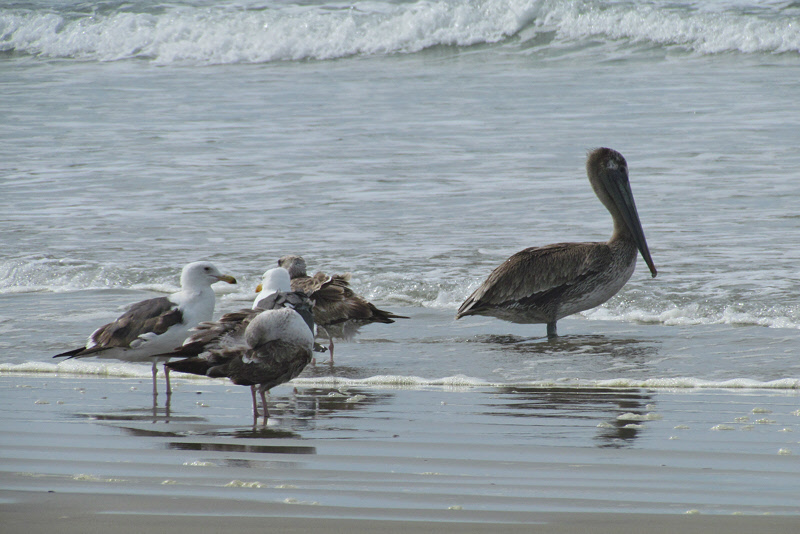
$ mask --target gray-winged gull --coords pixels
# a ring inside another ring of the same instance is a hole
[[[167,359],[152,356],[169,352],[183,343],[190,334],[190,330],[202,322],[212,320],[215,303],[215,294],[210,285],[221,280],[234,285],[236,281],[232,276],[223,274],[210,262],[194,262],[185,266],[180,274],[181,290],[170,295],[145,300],[131,305],[126,312],[114,321],[99,328],[91,334],[85,346],[58,354],[53,357],[81,358],[86,357],[109,358],[132,362],[152,362],[153,394],[157,395],[156,379],[158,362]],[[165,368],[167,395],[171,394],[168,369]]]
[[[165,365],[172,370],[213,377],[228,377],[234,384],[251,386],[254,421],[258,418],[256,386],[260,392],[264,413],[264,423],[269,416],[265,393],[273,387],[290,380],[300,374],[312,358],[314,325],[312,309],[313,303],[304,293],[290,291],[288,274],[285,269],[279,268],[267,272],[263,279],[271,282],[261,291],[256,307],[225,314],[219,320],[200,324],[182,347],[170,353],[170,357],[184,357]]]

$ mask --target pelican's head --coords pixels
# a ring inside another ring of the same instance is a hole
[[[615,225],[614,235],[627,234],[632,238],[654,278],[658,274],[650,254],[635,204],[634,198],[630,187],[627,162],[619,152],[609,148],[598,148],[589,153],[586,166],[589,179],[595,193],[611,214]]]

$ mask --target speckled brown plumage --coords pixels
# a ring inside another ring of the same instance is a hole
[[[595,193],[611,214],[615,230],[607,243],[562,243],[525,249],[513,255],[493,271],[482,285],[475,290],[459,308],[455,319],[470,315],[486,315],[517,323],[547,323],[548,337],[556,337],[556,321],[566,316],[598,306],[613,296],[623,287],[634,271],[638,250],[645,260],[655,278],[656,272],[644,236],[628,181],[627,164],[622,155],[612,149],[600,148],[590,153],[587,159],[587,173]]]
[[[330,276],[318,271],[313,277],[306,274],[306,263],[301,256],[289,255],[278,259],[278,265],[289,270],[292,290],[305,292],[315,303],[313,310],[315,321],[319,328],[324,330],[330,343],[331,357],[333,356],[333,338],[350,339],[361,326],[371,323],[393,323],[395,319],[408,318],[380,309],[353,291],[349,284],[351,273]]]
[[[165,365],[175,371],[214,377],[228,377],[234,384],[252,386],[254,419],[259,415],[255,395],[256,385],[261,394],[265,420],[267,416],[266,391],[297,376],[312,359],[314,325],[311,310],[312,302],[303,293],[276,293],[270,297],[261,299],[260,304],[271,309],[256,308],[240,310],[223,315],[218,321],[201,323],[183,346],[169,355],[184,358]]]

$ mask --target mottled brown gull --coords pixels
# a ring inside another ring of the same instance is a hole
[[[334,348],[333,338],[350,339],[357,333],[360,327],[372,323],[393,323],[395,319],[404,319],[408,318],[378,308],[364,298],[353,291],[349,283],[351,277],[350,273],[330,276],[318,271],[314,276],[307,275],[305,261],[301,256],[287,255],[278,259],[278,265],[287,269],[290,275],[292,290],[305,292],[314,302],[314,319],[319,331],[327,337],[332,364]]]
[[[177,371],[214,377],[228,377],[234,384],[251,386],[254,421],[258,418],[256,387],[260,392],[264,413],[264,423],[269,416],[265,393],[273,387],[290,380],[300,374],[312,358],[314,323],[312,309],[313,303],[304,293],[289,291],[289,279],[285,269],[279,268],[272,271],[283,271],[285,277],[270,278],[281,282],[271,286],[273,292],[262,291],[256,307],[225,314],[219,320],[200,324],[190,338],[178,349],[172,352],[169,356],[182,359],[168,363],[167,367]]]

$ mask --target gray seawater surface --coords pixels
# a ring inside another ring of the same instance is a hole
[[[50,363],[49,355],[80,343],[97,326],[117,316],[131,302],[176,289],[178,271],[184,263],[205,257],[241,280],[237,287],[219,288],[218,313],[248,305],[260,274],[285,253],[304,254],[312,271],[352,272],[355,289],[380,305],[425,321],[367,327],[361,339],[387,341],[365,349],[364,360],[390,346],[419,358],[391,374],[440,378],[454,372],[480,380],[627,379],[691,377],[700,380],[797,380],[795,354],[800,312],[798,305],[798,157],[797,56],[793,52],[687,50],[683,45],[599,36],[567,39],[563,27],[553,36],[535,23],[509,38],[467,46],[433,46],[416,53],[366,53],[337,59],[223,63],[35,55],[21,49],[2,57],[0,211],[4,239],[0,268],[0,322],[4,363]],[[641,266],[620,294],[601,307],[560,324],[562,333],[601,338],[602,353],[625,354],[627,341],[644,347],[646,366],[633,370],[583,355],[584,340],[553,346],[537,342],[545,327],[522,327],[487,319],[451,320],[459,303],[507,256],[525,247],[564,241],[606,240],[611,232],[610,218],[590,189],[583,167],[586,151],[597,146],[611,146],[627,156],[634,193],[659,276],[653,280]],[[484,364],[483,346],[511,358],[518,342],[538,355],[520,365]],[[464,351],[478,354],[454,365],[424,362]],[[564,365],[542,366],[539,355],[557,353]],[[341,355],[360,361],[360,347],[342,345]],[[746,15],[726,19],[736,29]]]

